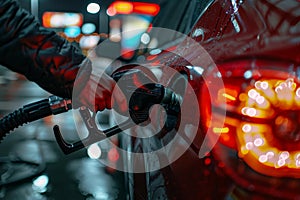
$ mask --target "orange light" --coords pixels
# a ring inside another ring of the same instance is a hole
[[[236,101],[238,94],[238,92],[234,89],[236,88],[232,88],[226,87],[226,89],[220,89],[218,92],[218,102],[224,102],[224,97],[227,103],[230,102]]]
[[[246,117],[249,121],[247,122],[242,119],[226,116],[224,126],[218,126],[218,120],[213,122],[207,128],[211,127],[213,133],[220,135],[219,142],[231,148],[235,146],[238,151],[238,155],[252,168],[256,171],[266,175],[282,177],[295,177],[300,178],[300,154],[299,143],[297,139],[289,144],[281,139],[277,138],[278,134],[286,134],[293,133],[297,128],[298,119],[293,119],[298,117],[297,112],[300,112],[300,86],[294,82],[294,79],[289,78],[285,80],[273,79],[262,79],[254,82],[242,91],[235,90],[233,86],[226,84],[225,89],[218,90],[218,98],[213,102],[214,106],[220,106],[220,103],[225,97],[227,106],[227,111],[236,113]],[[268,124],[266,120],[272,120]],[[215,117],[219,114],[214,113]],[[236,143],[233,146],[232,142]]]
[[[228,94],[224,93],[223,92],[223,96],[227,99],[232,100],[230,101],[235,101],[236,99],[236,98]]]
[[[51,27],[51,18],[52,14],[49,12],[45,12],[42,17],[43,26],[48,28]]]
[[[257,171],[269,176],[277,176],[300,177],[300,151],[296,144],[282,145],[286,142],[282,142],[281,139],[274,137],[274,132],[278,132],[282,134],[292,133],[296,128],[298,121],[291,118],[293,114],[290,115],[285,113],[297,112],[300,110],[299,97],[299,89],[293,79],[289,78],[285,80],[272,79],[254,82],[255,88],[249,89],[247,97],[240,102],[245,105],[241,110],[241,114],[246,115],[253,118],[272,119],[275,127],[271,128],[271,126],[266,124],[252,123],[242,123],[240,127],[237,128],[237,136],[239,156],[243,158],[247,164]],[[274,114],[274,110],[276,110],[276,115]]]
[[[135,13],[149,15],[154,16],[158,14],[160,10],[160,6],[156,4],[150,3],[134,2],[133,3],[133,9]]]
[[[276,176],[281,176],[282,173],[286,176],[296,177],[300,177],[299,168],[300,170],[300,151],[295,150],[289,151],[279,149],[272,144],[272,140],[269,135],[272,130],[268,125],[246,124],[242,124],[241,128],[237,129],[238,142],[238,146],[239,156],[243,158],[247,164],[257,171],[267,175]],[[257,128],[250,128],[251,126]]]
[[[137,2],[117,1],[111,4],[107,10],[107,14],[110,16],[113,16],[117,14],[134,14],[132,13],[138,14],[142,14],[147,15],[154,16],[158,14],[160,10],[160,6],[157,4],[151,3]]]
[[[112,4],[114,6],[112,6],[115,10],[117,14],[128,14],[132,13],[133,9],[133,4],[130,2],[121,1],[117,1]]]
[[[256,63],[257,68],[253,68],[252,59],[251,62],[247,61],[245,66],[239,67],[239,62],[229,63],[222,64],[218,72],[214,71],[210,72],[211,78],[215,78],[220,73],[225,86],[215,86],[215,90],[210,99],[206,93],[208,85],[214,88],[214,84],[208,84],[208,80],[201,89],[201,104],[203,119],[204,119],[203,126],[207,129],[207,133],[213,139],[218,138],[218,143],[237,151],[238,155],[250,168],[259,173],[267,176],[300,178],[300,134],[299,130],[300,124],[300,82],[295,73],[291,71],[288,64],[283,68],[278,68],[264,61]],[[227,157],[222,155],[217,146],[215,150],[217,156],[221,161]],[[215,128],[218,127],[229,127],[228,133],[223,134],[223,128]]]
[[[227,127],[222,128],[214,127],[213,130],[213,132],[218,134],[227,133],[229,132],[229,128]]]

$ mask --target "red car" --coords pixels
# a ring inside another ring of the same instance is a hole
[[[185,88],[184,95],[184,101],[189,102],[185,109],[192,109],[199,108],[199,114],[196,109],[193,115],[181,117],[187,121],[198,118],[199,124],[194,124],[197,128],[197,134],[185,152],[175,161],[159,170],[133,174],[128,172],[126,181],[129,191],[128,199],[299,199],[300,173],[300,129],[299,125],[300,101],[300,2],[296,0],[216,0],[207,1],[196,22],[189,34],[189,38],[158,54],[149,56],[151,65],[165,65],[181,73],[185,77],[190,88]],[[122,136],[123,146],[127,146],[130,141],[133,151],[144,152],[151,151],[164,143],[168,134],[157,138],[149,140],[138,139]],[[194,93],[197,97],[197,102],[190,102],[189,93]],[[203,47],[206,52],[198,46],[190,43],[191,38]],[[153,164],[145,157],[143,161],[145,166]],[[181,83],[172,87],[176,88],[181,85]]]

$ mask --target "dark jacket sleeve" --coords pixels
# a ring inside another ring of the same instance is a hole
[[[21,9],[17,3],[13,0],[0,0],[0,64],[5,66],[10,69],[26,76],[26,78],[37,83],[42,88],[53,94],[63,97],[71,98],[73,85],[79,66],[85,58],[81,51],[54,32],[43,28],[35,18],[25,10]]]

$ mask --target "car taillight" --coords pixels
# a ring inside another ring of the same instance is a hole
[[[208,100],[206,96],[202,95],[201,101],[205,124],[208,133],[212,134],[211,137],[219,136],[219,142],[238,151],[238,156],[244,160],[252,169],[265,175],[281,177],[300,177],[300,89],[299,74],[300,70],[292,64],[278,61],[250,60],[243,60],[223,64],[218,66],[218,72],[210,72],[210,79],[202,89],[205,90],[213,88],[216,93],[215,98]],[[217,77],[222,78],[224,84],[224,88],[214,88],[213,80]],[[217,121],[218,117],[225,120],[224,124]],[[213,117],[210,115],[214,115],[214,121],[210,120]],[[226,117],[223,112],[226,108]]]

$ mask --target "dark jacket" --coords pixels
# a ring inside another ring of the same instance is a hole
[[[81,51],[59,36],[54,32],[43,28],[35,18],[35,17],[23,9],[22,10],[14,0],[0,0],[0,64],[5,66],[10,69],[21,74],[25,75],[27,79],[36,83],[42,88],[53,94],[63,97],[71,98],[72,94],[73,83],[81,63],[85,58]]]

